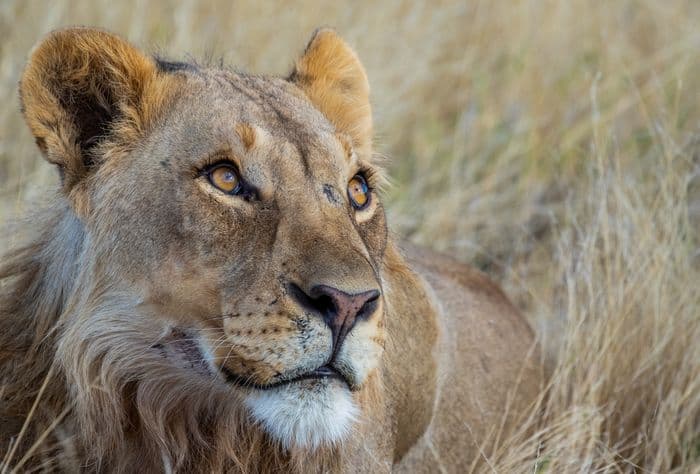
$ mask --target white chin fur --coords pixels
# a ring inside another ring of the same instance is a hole
[[[261,424],[270,436],[280,442],[285,449],[297,448],[314,450],[319,447],[334,444],[341,441],[349,432],[353,423],[357,418],[358,410],[348,390],[333,383],[311,387],[295,384],[264,390],[256,390],[247,397],[246,403],[256,421]]]

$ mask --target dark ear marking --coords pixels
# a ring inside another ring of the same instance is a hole
[[[159,71],[165,73],[190,72],[194,72],[198,71],[198,67],[192,63],[176,61],[172,61],[168,60],[156,55],[154,57],[158,70]]]
[[[44,155],[45,155],[47,151],[46,140],[42,137],[35,137],[35,142],[37,146]]]

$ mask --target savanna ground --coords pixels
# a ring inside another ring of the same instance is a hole
[[[118,32],[143,48],[176,58],[188,57],[226,62],[254,72],[286,74],[314,27],[333,25],[355,46],[371,77],[377,132],[376,151],[385,158],[394,180],[386,195],[393,230],[413,240],[453,254],[481,268],[499,280],[539,332],[552,372],[547,398],[541,401],[541,416],[524,422],[534,433],[494,441],[496,448],[485,464],[486,472],[700,472],[700,33],[700,2],[689,0],[450,1],[416,2],[266,2],[217,0],[203,4],[178,1],[145,2],[1,0],[0,15],[0,224],[56,183],[55,171],[42,161],[19,114],[16,85],[29,49],[45,33],[64,24],[98,25]]]

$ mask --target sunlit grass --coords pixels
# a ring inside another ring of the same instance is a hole
[[[455,0],[415,4],[400,1],[340,3],[209,2],[205,5],[185,2],[27,1],[0,2],[0,142],[0,223],[55,181],[54,173],[40,158],[19,114],[15,88],[27,52],[42,34],[62,24],[91,24],[115,30],[147,49],[177,57],[220,58],[254,72],[285,74],[315,26],[334,25],[357,49],[369,72],[376,117],[378,152],[389,157],[393,185],[388,191],[390,223],[396,232],[477,265],[499,280],[538,330],[552,367],[551,386],[540,408],[543,416],[527,424],[536,430],[500,442],[489,464],[498,472],[553,472],[591,471],[690,472],[700,469],[700,343],[700,95],[700,3],[695,1],[627,0],[612,2],[526,0],[514,2],[459,2]]]

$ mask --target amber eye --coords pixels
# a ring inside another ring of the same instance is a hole
[[[237,194],[240,190],[241,187],[240,178],[236,169],[232,165],[226,164],[221,164],[209,170],[207,174],[209,180],[212,185],[223,192],[229,194]]]
[[[358,174],[351,179],[348,184],[348,195],[353,206],[358,210],[363,208],[369,203],[369,188],[365,179],[363,176]]]

